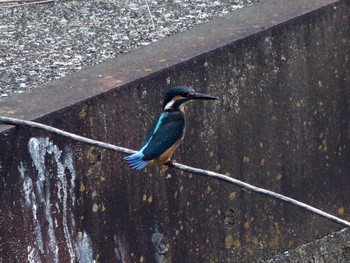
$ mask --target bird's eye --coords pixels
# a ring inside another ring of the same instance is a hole
[[[183,97],[187,97],[188,94],[186,93],[182,93],[181,96]]]

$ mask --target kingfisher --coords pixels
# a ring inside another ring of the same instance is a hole
[[[219,99],[216,97],[199,93],[190,87],[180,86],[176,86],[171,88],[165,93],[163,101],[163,111],[158,118],[153,123],[153,124],[146,134],[145,138],[142,143],[139,151],[124,158],[125,163],[134,169],[139,170],[143,169],[149,162],[153,161],[159,164],[171,164],[170,158],[183,139],[185,134],[185,116],[184,105],[191,100],[214,100]]]

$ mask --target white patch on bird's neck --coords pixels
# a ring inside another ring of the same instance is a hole
[[[165,105],[164,110],[168,110],[172,108],[172,107],[175,102],[175,100],[171,100]]]

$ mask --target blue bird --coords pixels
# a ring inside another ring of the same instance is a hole
[[[152,159],[159,164],[164,164],[169,162],[172,155],[184,138],[185,130],[185,116],[184,107],[185,103],[191,100],[215,100],[219,98],[208,95],[195,92],[192,88],[181,86],[176,86],[169,89],[165,94],[163,104],[163,111],[146,134],[145,138],[138,152],[124,158],[125,163],[134,169],[139,170],[143,169]]]

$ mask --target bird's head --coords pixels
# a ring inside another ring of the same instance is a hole
[[[165,94],[163,104],[163,109],[166,110],[177,110],[187,102],[191,100],[215,100],[219,98],[212,96],[204,94],[198,93],[193,89],[188,87],[182,86],[177,86],[170,88]]]

